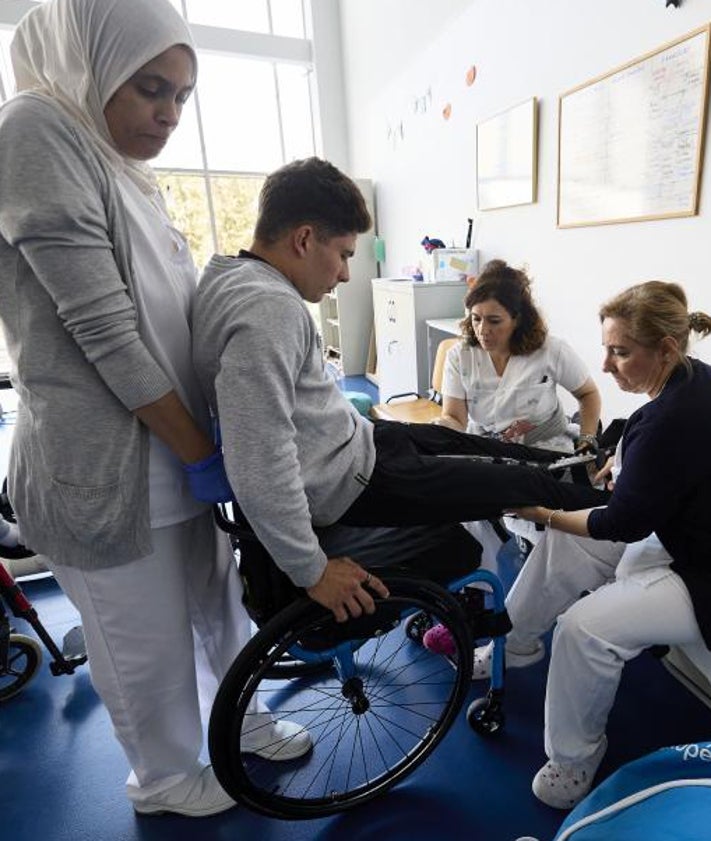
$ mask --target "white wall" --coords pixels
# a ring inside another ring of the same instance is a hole
[[[316,72],[312,78],[312,95],[314,99],[314,117],[317,141],[317,153],[345,171],[349,172],[348,135],[348,120],[345,100],[344,65],[340,43],[340,10],[338,0],[311,0],[307,7],[307,35],[312,39],[314,68]]]
[[[678,280],[686,289],[692,309],[711,310],[711,164],[705,168],[698,217],[561,230],[556,229],[557,114],[558,94],[651,50],[711,20],[711,0],[683,0],[681,8],[665,7],[665,0],[449,0],[340,0],[351,174],[374,179],[380,235],[386,239],[387,259],[383,274],[395,275],[424,256],[419,242],[426,233],[463,245],[467,216],[476,218],[475,242],[484,260],[501,256],[514,265],[527,265],[534,280],[534,291],[553,332],[569,339],[587,361],[602,391],[604,419],[627,415],[643,400],[623,393],[600,371],[601,349],[596,307],[609,296],[634,282],[654,278]],[[475,123],[532,96],[540,98],[538,203],[481,213],[476,211]],[[697,347],[697,355],[711,362],[711,338]],[[465,70],[474,63],[478,74],[473,87],[465,86]],[[388,139],[388,130],[402,122],[403,138]],[[416,99],[430,100],[427,112],[414,113]],[[452,102],[451,120],[441,118],[445,102]],[[707,132],[706,154],[708,158],[711,132]]]

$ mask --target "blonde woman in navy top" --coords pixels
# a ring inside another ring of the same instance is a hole
[[[615,456],[598,476],[615,488],[605,507],[566,512],[538,506],[519,509],[517,515],[547,526],[545,536],[533,550],[506,600],[514,628],[506,644],[520,666],[534,661],[542,646],[540,637],[556,620],[545,705],[545,748],[549,760],[534,777],[533,791],[540,800],[555,808],[571,808],[587,793],[607,747],[606,724],[625,663],[653,644],[678,644],[711,675],[711,452],[704,445],[711,422],[711,367],[687,355],[691,331],[704,336],[711,332],[711,317],[701,312],[688,313],[686,295],[678,284],[653,281],[633,286],[604,305],[600,311],[604,352],[603,370],[613,376],[622,391],[647,394],[650,400],[630,416]],[[480,667],[485,661],[486,651],[479,649],[474,657]],[[580,600],[580,592],[593,591]]]

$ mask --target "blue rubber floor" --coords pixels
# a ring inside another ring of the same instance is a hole
[[[403,783],[382,798],[344,816],[302,823],[274,821],[239,809],[211,818],[136,817],[122,791],[129,768],[113,736],[110,721],[92,687],[86,665],[73,676],[52,677],[46,657],[37,677],[20,695],[0,705],[0,841],[191,841],[196,838],[219,841],[371,841],[513,841],[523,834],[550,841],[564,816],[538,802],[530,792],[531,777],[545,760],[542,743],[543,705],[547,659],[529,669],[508,671],[506,694],[506,727],[496,739],[483,739],[471,730],[462,715],[432,756]],[[652,657],[644,654],[626,668],[608,729],[610,747],[600,772],[600,779],[624,763],[662,746],[706,740],[711,736],[711,711],[691,695]],[[76,613],[51,577],[21,582],[44,624],[57,641],[77,622]],[[511,541],[500,554],[500,574],[507,587],[517,572],[518,556]],[[11,410],[0,425],[0,459],[6,460],[13,418]],[[361,378],[349,378],[341,385],[348,390],[369,391],[373,386]],[[482,685],[473,683],[470,701],[482,694]],[[33,634],[19,619],[17,631]]]
[[[510,670],[507,676],[506,727],[499,737],[488,740],[473,733],[462,715],[435,753],[405,782],[380,799],[346,815],[317,821],[293,823],[264,818],[239,809],[212,818],[136,817],[124,796],[122,787],[129,769],[113,737],[110,722],[92,687],[86,666],[72,676],[52,677],[45,660],[36,679],[15,698],[0,706],[0,837],[5,841],[170,841],[186,839],[258,839],[265,841],[372,839],[395,841],[477,841],[512,841],[523,834],[545,841],[552,838],[563,816],[537,802],[530,791],[530,780],[544,759],[542,744],[542,712],[547,661],[525,670]],[[664,745],[708,739],[711,732],[711,712],[677,683],[653,657],[644,655],[627,667],[609,728],[610,747],[600,775],[606,775],[625,762]],[[77,622],[76,613],[50,577],[21,583],[47,628],[56,640]],[[501,559],[504,580],[514,574],[517,556],[509,544]],[[472,684],[471,700],[481,694],[481,685]],[[32,634],[19,620],[17,630]]]

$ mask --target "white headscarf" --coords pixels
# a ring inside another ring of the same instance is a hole
[[[155,178],[152,170],[146,163],[121,155],[113,142],[104,115],[104,108],[115,91],[140,68],[169,48],[179,44],[188,46],[196,54],[188,25],[168,0],[51,0],[29,12],[19,23],[10,47],[17,92],[32,91],[49,98],[82,123],[96,144],[98,151],[113,170],[126,172],[147,194],[155,190]]]

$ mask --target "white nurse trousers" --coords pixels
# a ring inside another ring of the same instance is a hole
[[[152,532],[154,551],[150,556],[107,569],[83,570],[49,562],[60,586],[79,611],[87,644],[92,683],[108,710],[118,739],[132,768],[127,783],[128,798],[137,803],[169,791],[200,772],[200,755],[203,748],[203,710],[209,711],[218,684],[250,635],[250,623],[242,603],[242,585],[228,536],[217,531],[210,511],[199,517]]]
[[[508,643],[515,651],[529,651],[556,620],[548,677],[545,710],[545,751],[550,759],[561,764],[577,764],[592,756],[601,744],[624,664],[653,644],[679,644],[705,672],[711,675],[711,653],[703,643],[686,586],[680,577],[668,567],[672,560],[654,533],[641,542],[629,544],[575,537],[549,528],[529,556],[505,601],[513,627]]]

